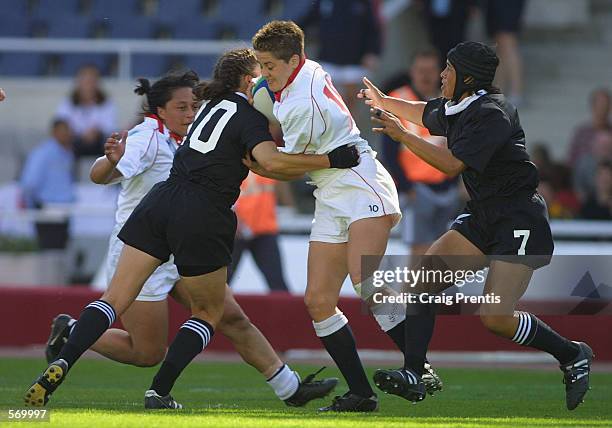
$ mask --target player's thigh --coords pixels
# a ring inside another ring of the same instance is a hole
[[[145,356],[149,356],[155,360],[162,360],[167,346],[168,328],[168,310],[167,299],[157,301],[134,301],[122,315],[121,320],[124,327],[129,334],[132,341],[134,350],[140,354]]]
[[[449,271],[455,272],[462,271],[476,271],[482,269],[488,265],[488,260],[481,250],[468,240],[465,236],[454,230],[450,230],[435,241],[426,252],[415,264],[417,270],[422,270],[426,272],[435,272],[424,277],[431,278],[427,281],[422,280],[406,291],[417,293],[438,293],[454,285],[454,283],[448,280],[440,281],[440,277],[447,278],[449,277],[443,274]],[[442,274],[435,275],[440,271]]]
[[[234,297],[230,287],[226,285],[224,301],[224,309],[222,317],[218,326],[220,332],[227,335],[231,336],[231,333],[238,330],[242,330],[250,325],[250,321]]]
[[[531,279],[533,272],[532,268],[523,264],[509,262],[498,260],[493,260],[490,265],[484,289],[484,294],[492,294],[500,299],[495,303],[482,304],[480,308],[481,315],[512,315],[519,300],[525,292]]]
[[[118,315],[122,314],[134,300],[142,288],[145,282],[149,277],[161,263],[160,260],[140,250],[129,245],[125,245],[122,251],[114,274],[107,290],[103,295],[101,299],[112,305]]]
[[[394,215],[385,215],[385,216],[365,218],[352,222],[349,227],[349,238],[347,248],[347,267],[353,283],[358,283],[372,275],[373,270],[377,269],[381,259],[385,253],[389,237],[390,231],[395,221]],[[362,264],[362,256],[369,256],[368,263]],[[367,266],[367,271],[362,273],[362,266]]]
[[[311,241],[309,246],[307,284],[305,295],[305,302],[310,314],[313,318],[322,317],[329,313],[329,316],[333,315],[337,303],[340,290],[345,279],[348,273],[347,260],[347,243],[331,243],[315,241]],[[315,321],[321,321],[316,318]]]
[[[197,275],[192,275],[192,272],[187,273],[183,267],[179,266],[180,282],[183,289],[189,297],[191,304],[191,311],[194,316],[204,319],[215,326],[217,325],[223,314],[227,273],[227,267],[225,266],[212,271]]]

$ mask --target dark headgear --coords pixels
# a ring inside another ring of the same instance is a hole
[[[460,43],[450,50],[447,55],[447,59],[454,66],[456,73],[456,82],[452,100],[458,101],[462,94],[469,91],[474,91],[491,86],[494,78],[496,69],[499,63],[499,59],[493,49],[482,43],[469,41]]]

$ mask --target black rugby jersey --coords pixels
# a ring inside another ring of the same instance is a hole
[[[422,120],[432,135],[446,136],[448,147],[454,156],[462,161],[467,167],[461,174],[472,201],[479,202],[498,197],[506,198],[535,192],[539,181],[537,168],[530,160],[525,145],[525,135],[520,123],[516,108],[507,102],[503,94],[485,94],[472,102],[464,111],[451,115],[446,115],[444,105],[447,100],[442,98],[431,100],[426,104]]]
[[[258,144],[264,141],[273,141],[268,129],[268,122],[264,115],[253,108],[244,97],[233,93],[210,101],[201,107],[183,143],[176,153],[170,175],[171,179],[183,179],[198,184],[220,196],[220,202],[233,205],[240,193],[240,185],[250,171],[242,162],[242,158]]]

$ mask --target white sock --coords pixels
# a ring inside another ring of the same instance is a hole
[[[369,307],[369,308],[380,327],[385,332],[387,332],[405,320],[406,314],[406,304],[385,302],[383,303],[375,304]]]
[[[285,400],[291,397],[298,389],[300,381],[299,375],[295,372],[286,364],[281,367],[276,372],[267,382],[274,391],[280,400]]]

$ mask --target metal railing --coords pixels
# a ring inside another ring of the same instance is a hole
[[[108,39],[68,39],[10,38],[0,38],[0,52],[32,52],[55,53],[109,53],[118,55],[118,79],[131,79],[132,54],[161,54],[218,55],[228,50],[240,47],[249,47],[251,42],[240,40],[225,41],[207,40],[198,41],[192,40],[164,40]]]

